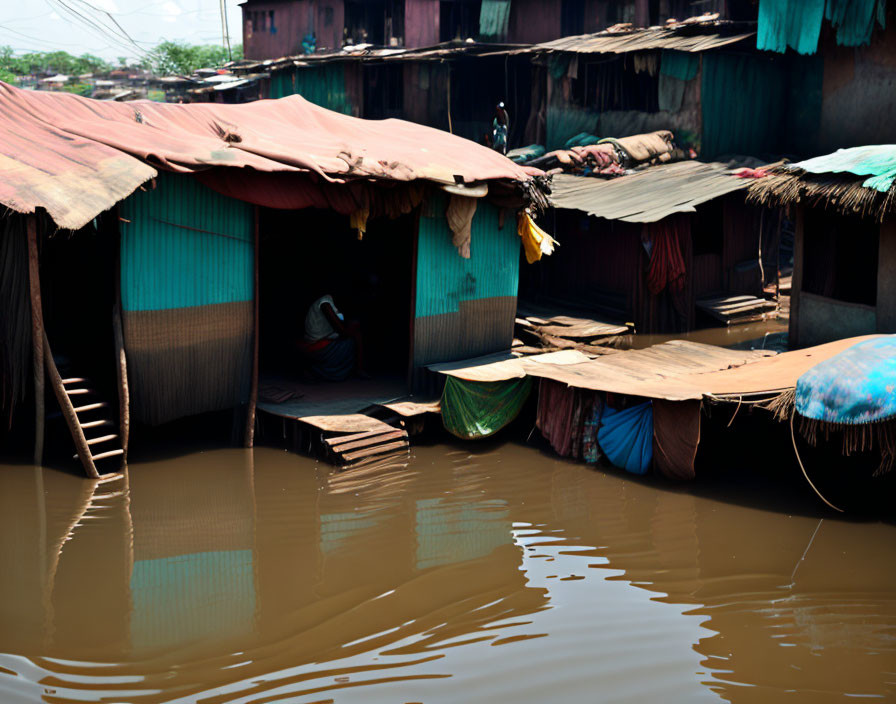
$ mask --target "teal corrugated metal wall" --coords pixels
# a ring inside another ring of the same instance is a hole
[[[122,203],[121,278],[123,308],[127,311],[160,310],[253,300],[253,239],[254,223],[252,205],[222,196],[196,181],[192,176],[167,174],[159,177],[155,190],[136,193]]]
[[[520,239],[516,233],[514,217],[507,217],[503,229],[499,229],[499,209],[487,202],[480,200],[473,220],[471,234],[471,256],[469,260],[461,257],[452,243],[452,234],[444,215],[420,217],[418,247],[416,317],[422,317],[457,312],[460,302],[499,297],[516,297],[518,288]],[[445,199],[441,198],[433,206],[433,212],[444,213]]]
[[[346,89],[344,65],[339,63],[285,70],[274,73],[271,79],[270,93],[272,98],[280,98],[290,95],[299,94],[309,101],[325,108],[346,114],[351,114],[352,106]]]
[[[818,130],[822,101],[823,61],[818,57],[731,54],[704,52],[701,89],[703,130],[701,158],[711,159],[730,154],[750,155],[759,157],[797,150],[803,153],[810,149]]]

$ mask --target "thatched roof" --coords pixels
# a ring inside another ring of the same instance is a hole
[[[896,214],[896,147],[890,144],[839,150],[833,154],[794,164],[786,164],[770,168],[768,173],[750,186],[747,201],[767,206],[800,204],[833,210],[839,213],[882,221]]]

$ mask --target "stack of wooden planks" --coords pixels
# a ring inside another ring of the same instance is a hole
[[[536,354],[563,349],[577,349],[589,354],[603,354],[613,351],[611,347],[617,340],[618,336],[628,334],[632,329],[627,325],[588,317],[591,313],[565,310],[558,307],[527,305],[519,305],[516,321],[516,333],[521,342],[514,346],[515,351],[524,354]]]
[[[713,318],[727,325],[771,319],[776,316],[777,302],[749,295],[737,295],[703,299],[696,301],[697,308]]]
[[[408,452],[409,446],[408,433],[404,430],[383,424],[383,428],[365,431],[358,433],[333,437],[324,440],[331,461],[344,467],[351,467],[371,458]]]

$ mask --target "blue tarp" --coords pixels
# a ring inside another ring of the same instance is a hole
[[[878,422],[896,417],[896,335],[890,335],[861,342],[833,357],[813,367],[798,379],[796,389],[796,412],[805,418],[834,424],[857,425]]]
[[[612,464],[635,474],[645,474],[648,470],[652,459],[653,441],[653,427],[652,406],[650,402],[645,403],[618,411],[608,406],[604,408],[601,421],[601,426],[598,431],[598,443],[600,448]]]

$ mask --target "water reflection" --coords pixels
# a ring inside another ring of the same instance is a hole
[[[341,473],[290,454],[272,450],[211,452],[133,466],[128,476],[104,483],[32,468],[4,467],[0,476],[0,701],[264,702],[287,701],[617,701],[725,699],[736,703],[791,698],[811,701],[848,694],[891,697],[896,687],[896,601],[894,597],[893,526],[775,512],[737,505],[548,458],[526,447],[483,445],[474,452],[442,447],[416,449],[413,458]]]

